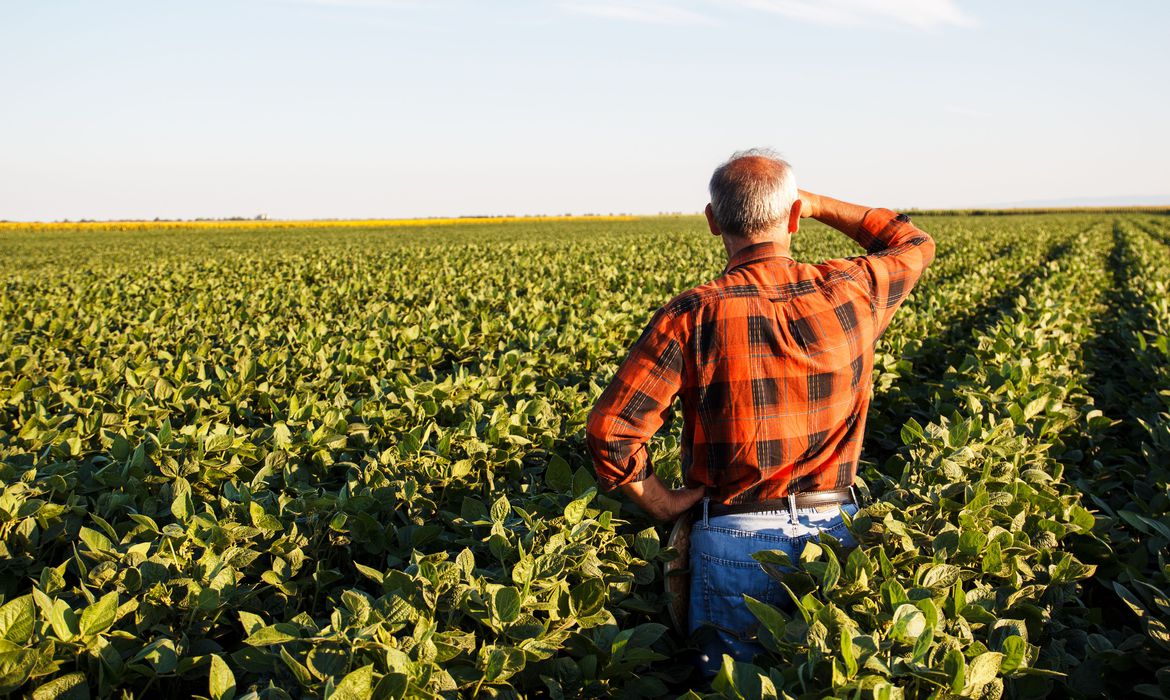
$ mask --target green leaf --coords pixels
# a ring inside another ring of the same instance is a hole
[[[590,470],[583,467],[576,469],[573,477],[572,492],[575,496],[579,496],[583,495],[590,489],[596,489],[596,480]]]
[[[1070,522],[1083,534],[1088,534],[1094,528],[1096,521],[1092,513],[1079,505],[1075,505],[1070,508]]]
[[[1027,403],[1023,410],[1023,413],[1026,420],[1029,420],[1045,410],[1049,402],[1048,397],[1041,397],[1032,400]]]
[[[1113,581],[1112,584],[1113,589],[1122,600],[1139,618],[1144,618],[1148,615],[1140,599],[1126,587],[1117,581]]]
[[[32,637],[36,617],[33,596],[29,594],[14,599],[4,604],[0,609],[0,639],[4,639],[19,645],[24,645]]]
[[[110,592],[84,610],[80,618],[80,633],[85,636],[97,634],[105,631],[112,626],[117,617],[118,607],[118,592]]]
[[[970,434],[971,426],[970,422],[966,421],[956,421],[949,426],[947,441],[951,447],[959,448],[966,444]]]
[[[330,700],[369,700],[373,692],[373,664],[369,664],[347,674],[335,688],[332,694],[328,696]]]
[[[273,532],[281,530],[282,526],[278,518],[267,512],[264,507],[252,500],[248,505],[250,518],[253,526],[264,531]]]
[[[511,577],[514,583],[521,586],[527,585],[538,578],[535,574],[535,560],[529,555],[524,555],[512,567]]]
[[[788,621],[787,617],[778,609],[766,603],[760,601],[744,593],[743,599],[750,612],[756,617],[764,628],[777,640],[782,640]]]
[[[960,569],[956,566],[948,564],[939,564],[928,569],[922,578],[921,585],[926,588],[944,588],[952,586],[958,580],[960,573]]]
[[[385,576],[381,571],[354,561],[354,568],[362,575],[374,581],[380,585],[384,584]]]
[[[827,593],[832,592],[836,587],[840,579],[841,573],[841,568],[838,559],[832,550],[826,547],[825,549],[826,559],[826,565],[821,580],[823,590]]]
[[[922,633],[917,636],[913,647],[911,656],[913,661],[918,662],[922,662],[929,651],[934,640],[934,630],[932,626],[927,625]]]
[[[264,626],[264,622],[261,617],[253,613],[245,611],[239,611],[238,616],[245,633],[249,635],[253,633]]]
[[[286,423],[280,421],[273,424],[273,438],[274,446],[280,449],[287,449],[292,445],[291,432]]]
[[[654,527],[649,527],[642,530],[635,535],[634,543],[635,549],[638,553],[639,557],[647,561],[652,561],[658,554],[660,550],[660,543],[657,531]]]
[[[959,649],[951,647],[946,653],[943,662],[943,668],[949,680],[949,688],[951,692],[956,694],[960,693],[965,686],[966,680],[966,662],[963,654]]]
[[[55,635],[62,641],[72,641],[79,633],[79,623],[78,616],[66,602],[59,599],[51,598],[37,589],[33,589],[33,596],[44,617],[48,619]]]
[[[493,612],[500,621],[504,623],[510,623],[517,619],[519,615],[521,607],[521,600],[519,592],[513,587],[507,585],[496,590],[492,598],[492,604]]]
[[[550,458],[545,471],[545,485],[551,490],[557,492],[567,492],[571,489],[573,476],[571,468],[567,462],[559,455],[554,453]]]
[[[909,598],[903,586],[895,578],[890,578],[882,584],[881,589],[882,597],[887,607],[894,608],[898,606],[909,602]]]
[[[581,522],[583,519],[589,504],[593,499],[596,493],[596,489],[591,487],[581,496],[566,505],[564,512],[564,516],[567,522],[571,525],[575,525]]]
[[[536,558],[534,563],[532,572],[533,580],[544,581],[550,581],[559,577],[565,566],[566,560],[564,555],[558,552],[549,552]]]
[[[962,586],[962,579],[956,580],[949,593],[946,600],[946,611],[949,616],[955,616],[960,614],[963,610],[966,604],[966,596]]]
[[[915,419],[911,418],[902,427],[900,435],[902,441],[904,445],[911,445],[923,439],[924,437],[924,432],[922,427]]]
[[[211,657],[209,673],[209,697],[213,700],[233,700],[236,693],[236,681],[233,673],[221,656],[214,654]]]
[[[8,693],[20,687],[28,678],[38,661],[38,653],[34,650],[16,649],[14,650],[0,652],[0,693]]]
[[[724,654],[721,669],[711,683],[713,689],[717,691],[725,698],[745,700],[771,700],[777,697],[777,691],[770,677],[764,675],[763,670],[753,664],[734,661],[731,656]]]
[[[503,681],[523,669],[525,665],[525,656],[523,651],[514,647],[487,647],[486,652],[486,658],[483,664],[483,677],[485,681],[492,682]]]
[[[178,478],[172,484],[172,492],[173,498],[171,506],[171,512],[177,522],[185,524],[191,517],[194,513],[194,504],[191,495],[191,488],[189,483],[186,479]]]
[[[321,680],[342,674],[345,670],[349,663],[348,653],[334,647],[319,645],[314,647],[309,651],[306,661],[307,670]]]
[[[847,677],[852,678],[856,676],[859,668],[857,654],[854,647],[852,636],[852,632],[847,628],[842,628],[839,635],[839,649],[840,655],[844,662]]]
[[[605,585],[600,579],[590,578],[570,589],[570,602],[573,612],[579,617],[587,617],[597,612],[603,607],[605,599]]]
[[[996,679],[1004,654],[989,651],[978,655],[968,665],[966,690],[974,690]]]
[[[221,435],[208,435],[204,442],[204,449],[205,453],[223,452],[233,446],[234,438],[230,435],[219,434]]]
[[[37,688],[31,695],[32,700],[87,700],[91,697],[90,690],[85,675],[79,672],[74,672],[50,680]]]
[[[905,603],[898,606],[894,612],[890,634],[892,638],[908,643],[915,642],[925,629],[926,623],[923,613],[914,605],[910,603]]]
[[[282,661],[295,678],[298,683],[302,688],[310,686],[314,683],[314,679],[313,675],[307,667],[299,661],[289,652],[287,647],[282,646],[279,651],[279,655]],[[339,674],[344,668],[338,670]],[[324,679],[324,676],[317,676]]]
[[[1026,659],[1027,644],[1020,636],[1012,635],[1005,638],[1001,645],[1003,657],[1000,667],[1000,671],[1005,674],[1009,674],[1021,667]]]
[[[643,623],[634,628],[629,640],[629,646],[635,648],[645,648],[649,647],[659,640],[667,630],[666,626],[659,623]]]
[[[481,522],[489,520],[489,514],[487,508],[482,501],[469,497],[464,497],[461,506],[460,514],[463,519],[469,522]]]
[[[276,623],[276,624],[264,627],[257,630],[244,640],[245,644],[252,646],[264,646],[283,643],[299,639],[300,632],[296,625],[289,623]]]
[[[511,511],[511,507],[506,495],[501,495],[493,504],[491,508],[490,514],[492,522],[502,523]]]
[[[97,553],[106,553],[111,552],[114,548],[113,543],[103,534],[95,530],[82,526],[79,531],[78,538],[86,547],[89,551]]]
[[[475,556],[471,549],[466,547],[456,556],[455,563],[464,576],[469,578],[474,575],[475,563]]]

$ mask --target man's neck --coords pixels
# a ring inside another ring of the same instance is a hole
[[[762,243],[771,243],[777,246],[778,252],[785,256],[790,257],[790,242],[791,236],[787,234],[778,234],[758,238],[746,239],[725,235],[721,237],[723,241],[727,255],[728,262],[738,253],[745,248]]]

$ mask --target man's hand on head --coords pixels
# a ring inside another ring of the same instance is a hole
[[[800,218],[816,218],[819,213],[820,205],[819,196],[810,192],[802,190],[798,190],[798,195],[801,201]]]
[[[622,485],[620,490],[653,518],[662,522],[671,522],[701,500],[705,492],[704,487],[668,489],[657,475],[652,475],[647,479]]]

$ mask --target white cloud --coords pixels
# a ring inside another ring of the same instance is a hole
[[[955,0],[700,0],[700,4],[714,12],[731,6],[780,15],[799,21],[832,26],[862,26],[884,21],[926,29],[944,26],[974,27],[977,22],[957,6]],[[697,3],[677,0],[575,0],[558,4],[562,10],[613,20],[663,24],[717,24],[713,15],[694,8]],[[349,2],[378,0],[314,0],[320,2]]]
[[[977,26],[976,20],[961,10],[953,0],[730,0],[736,4],[751,9],[779,14],[795,19],[819,24],[838,25],[856,25],[869,24],[876,20],[888,20],[920,28],[932,28],[942,26]]]
[[[268,0],[266,1],[287,4],[312,5],[330,7],[371,8],[415,8],[423,6],[420,0]]]
[[[655,24],[715,24],[713,18],[691,9],[670,2],[655,0],[646,0],[619,2],[614,0],[583,2],[563,2],[559,4],[562,9],[572,13],[588,15],[601,18]]]

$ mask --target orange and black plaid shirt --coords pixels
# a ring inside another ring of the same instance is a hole
[[[859,459],[870,398],[875,343],[934,256],[934,240],[903,215],[886,209],[872,209],[865,215],[857,241],[868,255],[809,264],[795,262],[773,243],[754,244],[734,254],[721,277],[675,297],[655,314],[589,415],[586,437],[601,487],[606,491],[653,475],[646,445],[663,424],[676,396],[680,398],[684,420],[681,449],[682,468],[687,486],[706,486],[713,502],[742,503],[853,485]]]

